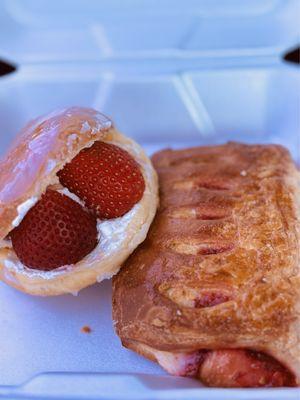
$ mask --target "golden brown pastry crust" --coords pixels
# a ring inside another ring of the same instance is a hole
[[[11,149],[0,163],[0,279],[12,286],[28,293],[38,295],[56,295],[66,293],[76,293],[81,289],[98,281],[109,278],[119,270],[120,266],[129,255],[145,238],[149,227],[155,213],[158,201],[157,188],[157,177],[150,161],[138,144],[116,131],[109,119],[102,114],[92,109],[72,107],[39,118],[27,125],[17,138]],[[39,198],[49,185],[58,184],[58,179],[56,173],[68,162],[74,158],[83,148],[90,146],[97,140],[101,140],[118,145],[130,153],[139,164],[145,181],[145,190],[142,198],[131,211],[117,220],[127,224],[125,231],[119,232],[117,226],[112,229],[105,225],[107,233],[104,241],[102,236],[96,248],[87,256],[75,265],[67,266],[48,272],[35,270],[25,267],[21,264],[12,248],[3,240],[14,227],[13,223],[18,219],[18,206],[32,198]],[[116,245],[110,245],[110,239]]]
[[[193,148],[179,151],[165,150],[153,155],[153,162],[158,172],[160,185],[161,205],[146,240],[130,257],[121,271],[113,280],[113,317],[116,322],[116,330],[124,345],[153,359],[157,351],[181,353],[202,349],[233,348],[247,348],[268,353],[288,367],[300,379],[299,315],[300,225],[300,211],[299,174],[286,149],[276,145],[250,145],[229,143],[221,146]],[[217,297],[220,303],[213,306],[206,305],[205,300]]]

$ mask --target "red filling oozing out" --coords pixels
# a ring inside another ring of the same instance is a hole
[[[49,189],[41,198],[27,213],[19,225],[9,235],[12,241],[12,246],[22,263],[30,268],[42,270],[52,270],[61,266],[77,263],[93,250],[97,244],[97,218],[113,218],[120,217],[129,211],[142,197],[145,187],[144,179],[139,166],[133,158],[124,150],[114,145],[98,141],[91,147],[84,149],[58,173],[61,184],[79,197],[85,203],[86,209],[69,197]]]
[[[201,350],[196,353],[200,356],[193,358],[193,366],[188,361],[184,370],[180,375],[196,377],[202,381],[205,385],[215,387],[230,387],[234,388],[253,387],[295,387],[296,383],[294,375],[286,368],[272,357],[264,353],[260,352],[242,349],[224,349],[220,350],[211,350],[205,351]]]
[[[215,306],[221,304],[230,300],[229,296],[223,293],[219,292],[208,292],[206,293],[202,293],[199,297],[195,299],[195,305],[194,303],[195,308],[199,308],[210,307]]]

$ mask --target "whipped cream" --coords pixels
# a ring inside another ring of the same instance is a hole
[[[71,192],[65,187],[63,189],[59,189],[58,192],[64,195],[65,195],[73,200],[79,204],[83,207],[85,207],[84,203],[78,196]]]
[[[37,203],[39,197],[33,196],[19,205],[17,208],[18,215],[17,216],[13,221],[12,224],[13,227],[17,227],[21,222],[28,211]]]
[[[132,209],[123,216],[118,218],[103,221],[97,220],[97,226],[99,245],[108,255],[116,251],[120,248],[121,244],[125,237],[128,226],[134,217],[134,216],[138,211],[141,205],[136,204]]]

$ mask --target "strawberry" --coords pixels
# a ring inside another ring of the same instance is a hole
[[[103,218],[107,219],[119,217],[128,212],[141,198],[145,188],[145,184],[143,176],[137,163],[126,151],[114,145],[99,141],[97,141],[89,148],[84,149],[69,163],[58,173],[60,183],[70,191],[78,196],[84,202],[86,206],[96,214],[98,218]]]
[[[64,265],[75,264],[92,251],[97,243],[97,239],[96,218],[88,212],[78,203],[66,196],[52,190],[48,190],[36,204],[30,209],[21,222],[20,225],[13,230],[10,235],[12,242],[13,248],[22,263],[30,268],[47,271],[57,268]]]

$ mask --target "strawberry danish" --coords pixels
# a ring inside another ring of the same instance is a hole
[[[0,163],[0,278],[10,285],[25,292],[36,295],[57,295],[65,293],[77,293],[80,289],[109,277],[117,273],[122,263],[145,238],[156,211],[158,200],[156,174],[149,159],[138,144],[119,133],[107,117],[92,109],[72,107],[39,118],[29,123],[18,136],[10,150]]]
[[[145,242],[135,250],[113,281],[113,315],[116,331],[123,345],[158,363],[171,374],[196,378],[206,385],[216,387],[291,387],[300,385],[300,293],[299,289],[300,275],[300,176],[288,151],[280,145],[250,145],[232,142],[227,144],[178,150],[164,150],[155,154],[152,159],[158,174],[160,186],[160,206]]]

